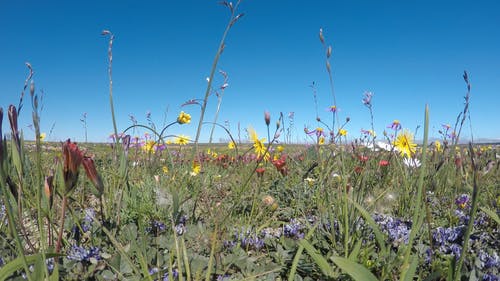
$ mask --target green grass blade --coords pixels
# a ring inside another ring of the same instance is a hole
[[[349,199],[351,203],[361,214],[366,223],[371,227],[374,233],[376,241],[381,249],[381,257],[385,257],[388,251],[386,243],[386,237],[382,233],[378,225],[374,220],[370,214],[360,205],[356,202],[351,199]]]
[[[418,263],[418,257],[414,256],[411,256],[410,259],[411,260],[409,268],[406,270],[406,274],[404,276],[404,280],[401,281],[412,281],[416,271]]]
[[[332,269],[332,265],[328,263],[327,259],[318,253],[314,246],[310,244],[307,240],[301,240],[298,242],[300,246],[302,246],[315,262],[320,268],[325,275],[329,277],[333,277],[334,273]]]
[[[288,278],[288,281],[293,281],[295,278],[296,270],[297,272],[298,263],[303,252],[304,248],[305,247],[299,243],[299,246],[292,262],[292,266],[291,266]],[[309,239],[312,235],[314,232],[316,228],[316,224],[306,235],[304,240]]]
[[[375,275],[368,270],[367,268],[360,264],[352,261],[348,259],[341,257],[331,257],[332,261],[343,271],[349,275],[355,280],[364,281],[376,281],[378,280]]]
[[[0,269],[0,279],[1,281],[5,280],[11,276],[17,271],[23,269],[24,267],[23,257],[18,257],[17,259],[12,260],[2,267]],[[43,254],[39,253],[34,255],[24,256],[25,259],[27,264],[32,264],[36,262],[40,259],[41,259]],[[48,258],[56,257],[57,256],[62,256],[57,254],[51,254],[47,253],[44,255]],[[33,276],[36,278],[39,276]],[[42,264],[44,264],[43,261]]]

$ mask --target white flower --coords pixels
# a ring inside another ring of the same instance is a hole
[[[421,163],[418,159],[414,158],[407,158],[405,157],[403,161],[404,164],[408,167],[412,168],[416,168],[421,166]]]
[[[373,148],[373,145],[369,145],[370,148],[375,151],[378,151],[378,148],[380,148],[387,151],[391,151],[393,147],[392,146],[391,144],[379,141],[375,144],[375,148]]]

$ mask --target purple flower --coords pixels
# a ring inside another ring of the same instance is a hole
[[[497,275],[492,273],[487,273],[483,275],[482,280],[485,281],[498,281],[499,279]]]
[[[101,259],[100,253],[100,249],[98,247],[92,246],[88,249],[80,246],[74,245],[68,250],[67,257],[69,260],[80,261],[89,262],[93,258],[97,260]]]
[[[284,225],[283,228],[283,232],[284,236],[289,238],[296,239],[300,239],[304,238],[305,233],[304,232],[304,228],[305,228],[299,221],[295,219],[291,219],[289,224]]]
[[[368,107],[371,107],[371,101],[373,94],[372,92],[366,91],[364,94],[364,96],[362,100],[363,104]]]
[[[455,203],[457,206],[463,209],[466,209],[464,208],[468,207],[468,203],[470,202],[470,196],[467,194],[461,194],[456,198]]]

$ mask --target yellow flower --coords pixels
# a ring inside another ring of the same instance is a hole
[[[341,136],[347,136],[347,132],[348,134],[347,130],[343,129],[339,129],[338,135],[339,134]]]
[[[413,134],[407,130],[406,129],[400,133],[397,137],[394,143],[395,148],[400,151],[401,155],[410,158],[412,158],[416,151],[416,145],[413,141]]]
[[[437,152],[441,152],[442,151],[442,147],[440,141],[436,140],[434,143],[435,148]]]
[[[313,186],[316,180],[313,178],[308,177],[303,180],[311,187]]]
[[[145,152],[150,153],[154,152],[154,149],[156,145],[156,142],[152,140],[147,140],[149,141],[146,141],[142,147],[142,148]]]
[[[228,149],[232,150],[235,149],[236,145],[234,141],[230,141],[228,144]]]
[[[164,166],[162,168],[164,174],[168,174],[169,170],[168,171],[168,167]]]
[[[191,118],[190,114],[185,113],[182,111],[181,111],[177,119],[177,122],[180,124],[189,124],[191,120]]]
[[[40,141],[44,141],[46,137],[46,133],[41,133],[40,136]]]
[[[197,161],[193,161],[191,175],[193,175],[194,176],[199,174],[201,170],[201,166],[199,162]]]
[[[264,143],[267,139],[263,138],[259,140],[258,136],[256,132],[251,126],[248,130],[249,135],[253,143],[254,150],[257,156],[257,158],[264,157],[264,160],[269,160],[270,156],[270,155]]]
[[[323,145],[325,142],[325,137],[322,136],[318,138],[318,143],[319,145]]]
[[[207,150],[207,154],[214,158],[217,158],[218,154],[214,151],[213,152],[210,148],[208,149]]]
[[[182,135],[178,135],[175,139],[175,144],[184,145],[188,144],[190,140],[189,136]]]
[[[278,146],[277,146],[276,150],[281,153],[282,152],[284,151],[284,147],[280,145]]]

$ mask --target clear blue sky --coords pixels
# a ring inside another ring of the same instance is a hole
[[[331,114],[325,110],[333,103],[325,64],[325,52],[318,38],[318,30],[323,27],[325,39],[334,48],[331,61],[340,119],[350,117],[351,121],[346,127],[351,138],[358,137],[362,128],[370,129],[369,111],[361,103],[363,92],[372,90],[375,128],[379,136],[389,123],[396,119],[412,131],[423,122],[425,103],[430,106],[431,136],[437,137],[442,123],[454,125],[456,117],[462,109],[466,86],[462,78],[463,71],[468,70],[472,86],[470,111],[474,138],[500,138],[500,125],[498,114],[500,106],[500,1],[290,1],[246,0],[241,3],[239,11],[245,13],[230,32],[218,68],[229,73],[229,85],[224,94],[219,122],[229,121],[231,131],[236,135],[238,121],[243,129],[252,124],[262,138],[266,135],[262,112],[271,111],[273,125],[279,113],[295,112],[295,131],[292,139],[304,141],[304,126],[314,129],[317,125],[311,83],[315,80],[320,118],[331,124]],[[44,91],[42,119],[42,131],[47,133],[49,140],[57,141],[69,138],[83,142],[84,134],[81,118],[87,112],[88,141],[105,141],[113,130],[109,105],[107,66],[108,39],[100,35],[104,28],[115,33],[113,71],[115,108],[119,130],[130,125],[129,115],[133,114],[140,124],[148,124],[145,115],[149,111],[155,124],[161,127],[166,112],[168,121],[173,121],[182,109],[193,116],[192,124],[171,127],[170,133],[194,136],[200,110],[197,106],[180,107],[185,100],[204,97],[206,81],[221,36],[229,17],[229,11],[215,1],[0,1],[0,104],[5,110],[10,103],[17,105],[27,72],[24,62],[30,62],[34,68],[36,88]],[[27,95],[19,123],[28,139],[34,137],[31,128],[31,105]],[[205,121],[212,121],[217,99],[211,96]],[[204,126],[202,141],[208,139],[210,126]],[[471,137],[468,122],[461,137]],[[217,130],[215,139],[227,138],[222,130]],[[217,74],[215,84],[220,84],[222,78]],[[4,132],[9,125],[5,115]]]

